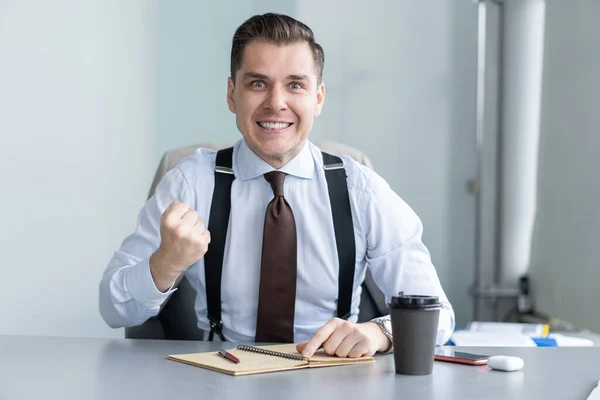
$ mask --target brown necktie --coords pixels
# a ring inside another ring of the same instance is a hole
[[[284,197],[283,185],[285,177],[284,172],[273,171],[264,175],[265,179],[270,183],[275,197],[267,206],[264,229],[257,320],[255,342],[281,342],[292,343],[294,339],[294,315],[296,291],[297,263],[297,242],[295,220],[291,209]]]

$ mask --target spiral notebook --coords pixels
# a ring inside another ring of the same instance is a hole
[[[167,359],[232,375],[245,375],[299,369],[307,368],[349,365],[372,362],[374,361],[374,357],[342,358],[325,354],[322,349],[309,358],[302,357],[296,350],[296,344],[282,344],[266,346],[251,346],[241,345],[227,351],[238,358],[240,362],[236,364],[222,357],[216,352],[197,353],[191,354],[169,355]]]

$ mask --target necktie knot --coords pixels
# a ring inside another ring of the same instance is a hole
[[[265,180],[270,183],[274,196],[279,197],[284,197],[284,191],[283,186],[286,174],[282,172],[278,171],[271,171],[271,172],[264,174]]]

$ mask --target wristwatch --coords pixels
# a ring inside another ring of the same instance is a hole
[[[388,317],[382,317],[380,318],[376,318],[368,321],[376,324],[380,329],[384,335],[388,338],[390,342],[390,346],[388,350],[384,352],[381,352],[381,354],[388,354],[393,352],[393,338],[391,324],[391,319]]]

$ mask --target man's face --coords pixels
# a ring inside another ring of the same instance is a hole
[[[300,152],[312,128],[315,116],[320,114],[325,95],[324,84],[318,85],[312,52],[308,44],[303,42],[280,46],[260,40],[254,40],[245,47],[240,68],[237,72],[235,85],[230,77],[228,81],[228,104],[231,111],[236,114],[236,123],[248,145],[258,156],[276,168],[281,168]]]

